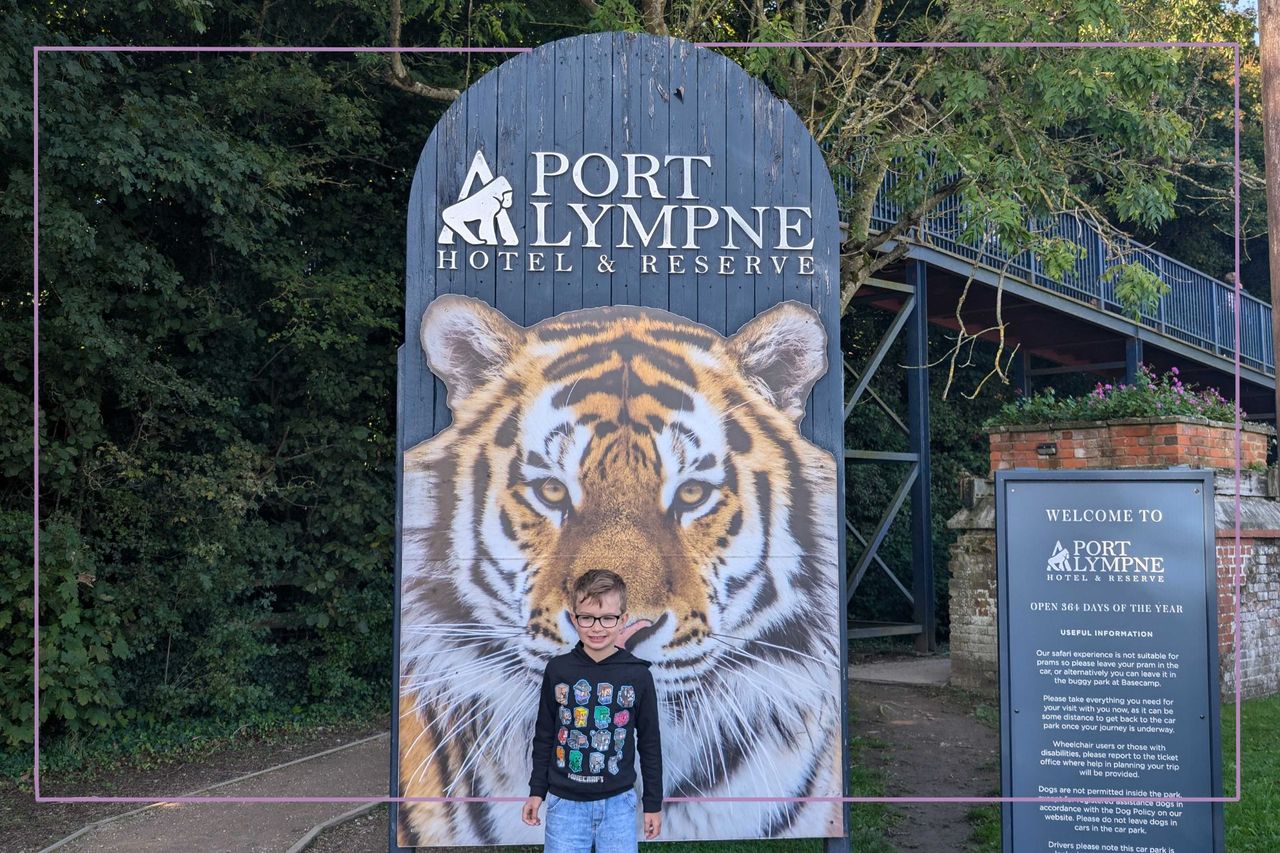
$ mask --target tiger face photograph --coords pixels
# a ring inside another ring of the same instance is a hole
[[[519,804],[460,798],[524,798],[529,794],[530,749],[545,662],[577,643],[569,595],[575,578],[588,569],[610,569],[626,579],[629,620],[618,642],[650,664],[659,702],[666,798],[814,798],[842,796],[841,639],[836,459],[801,435],[800,426],[812,385],[827,371],[827,337],[819,315],[808,305],[784,301],[760,313],[730,337],[667,311],[622,305],[575,310],[523,328],[480,300],[443,294],[425,309],[419,338],[426,363],[447,389],[452,424],[403,454],[398,760],[399,796],[460,799],[399,804],[397,832],[401,846],[541,843],[543,829],[522,823]],[[722,802],[674,799],[664,805],[663,840],[840,836],[845,830],[840,802]]]

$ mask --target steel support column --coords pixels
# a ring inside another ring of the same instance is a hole
[[[936,650],[936,621],[932,551],[932,533],[929,405],[927,279],[927,264],[917,260],[909,260],[906,267],[907,283],[912,286],[915,296],[912,314],[906,325],[906,367],[908,399],[909,448],[916,455],[918,468],[910,492],[912,555],[913,619],[923,630],[916,637],[916,650],[922,654]]]
[[[1141,339],[1134,337],[1126,339],[1125,358],[1125,384],[1132,385],[1136,382],[1143,356],[1143,343]]]
[[[1024,397],[1030,396],[1031,390],[1030,355],[1026,350],[1020,349],[1014,359],[1012,370],[1012,383],[1017,393]]]

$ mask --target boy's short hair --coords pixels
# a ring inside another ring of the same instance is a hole
[[[590,601],[600,604],[603,596],[613,593],[618,593],[622,613],[627,612],[627,591],[625,581],[617,573],[603,569],[594,569],[584,572],[575,582],[572,590],[574,606],[583,601]]]

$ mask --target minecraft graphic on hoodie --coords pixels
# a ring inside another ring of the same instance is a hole
[[[640,758],[643,812],[660,812],[663,797],[661,747],[656,693],[648,662],[621,648],[599,663],[589,656],[580,641],[570,652],[550,659],[543,677],[532,748],[531,796],[545,797],[549,791],[565,799],[583,801],[603,799],[633,788],[636,781],[636,754]]]

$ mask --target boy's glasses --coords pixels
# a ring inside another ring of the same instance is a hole
[[[609,628],[615,627],[618,623],[621,617],[620,615],[610,615],[596,616],[575,614],[575,621],[582,627],[591,628],[598,622],[602,627]]]

